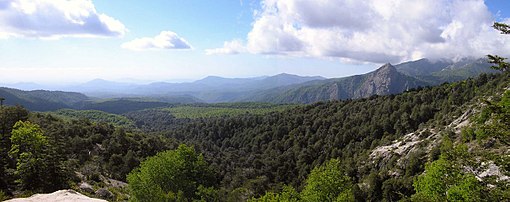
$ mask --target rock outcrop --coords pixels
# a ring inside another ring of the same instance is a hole
[[[36,194],[30,197],[26,198],[18,198],[5,201],[6,202],[108,202],[105,200],[93,198],[88,197],[73,190],[60,190],[55,192],[47,194]]]

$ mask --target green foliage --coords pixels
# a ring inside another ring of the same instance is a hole
[[[29,112],[24,108],[20,106],[5,106],[0,108],[0,134],[3,135],[10,134],[11,131],[14,124],[20,120],[24,121],[28,119],[28,116]]]
[[[254,198],[248,201],[253,202],[275,202],[284,201],[286,200],[281,198],[280,194],[272,192],[265,192],[267,193],[259,198]]]
[[[12,128],[16,122],[20,121],[26,121],[29,114],[27,110],[19,106],[12,107],[10,106],[4,106],[0,108],[0,190],[7,190],[13,183],[14,179],[10,176],[9,169],[15,166],[15,161],[9,157],[9,151],[11,147],[10,139]]]
[[[340,161],[336,159],[333,159],[321,166],[317,167],[312,170],[305,183],[306,184],[301,194],[302,201],[353,201],[354,197],[351,190],[352,184],[350,180],[340,169]]]
[[[489,59],[489,63],[496,64],[496,66],[492,66],[493,69],[505,72],[508,72],[510,68],[510,64],[504,61],[508,58],[504,58],[496,55],[487,55]]]
[[[44,147],[48,146],[48,142],[46,137],[44,136],[42,131],[38,125],[33,124],[29,122],[18,121],[13,127],[12,134],[10,139],[12,145],[9,154],[12,158],[18,158],[23,155],[29,153],[38,153],[42,152],[43,148]]]
[[[11,138],[11,148],[8,155],[16,161],[16,166],[15,175],[17,179],[16,181],[22,189],[41,191],[46,191],[53,190],[67,186],[66,181],[67,174],[61,163],[63,163],[58,158],[58,154],[55,153],[48,140],[39,126],[28,122],[18,121],[13,128]]]
[[[189,147],[185,145],[179,145],[178,149],[159,153],[155,156],[147,159],[141,163],[140,168],[134,170],[128,175],[127,179],[129,183],[132,198],[131,201],[171,201],[179,199],[200,199],[201,197],[196,194],[200,185],[204,187],[209,187],[214,185],[214,179],[211,171],[201,155],[197,154],[193,147]]]
[[[249,105],[245,104],[224,104],[204,105],[206,106],[200,105],[180,106],[163,109],[169,112],[177,118],[187,118],[191,119],[202,118],[221,117],[228,116],[234,116],[246,114],[256,114],[260,115],[267,114],[271,112],[278,112],[283,111],[297,105],[272,105],[262,104],[259,106],[256,104]]]
[[[258,198],[253,198],[249,201],[259,202],[280,201],[308,201],[312,202],[319,201],[354,201],[354,195],[352,189],[353,185],[351,181],[340,168],[341,165],[339,159],[332,159],[322,165],[315,168],[312,171],[309,175],[305,183],[303,190],[299,193],[293,188],[285,185],[281,193],[268,192],[264,195]]]
[[[47,139],[43,134],[42,130],[37,125],[27,122],[19,121],[14,125],[11,138],[11,148],[8,155],[17,162],[15,174],[19,179],[15,181],[24,189],[38,189],[44,181],[42,178],[47,169],[45,160],[42,156],[44,148],[49,146]]]
[[[477,197],[472,190],[479,188],[469,175],[462,174],[462,165],[471,165],[464,162],[458,162],[454,159],[468,156],[466,146],[457,146],[454,133],[448,133],[451,141],[446,140],[441,148],[437,147],[430,153],[413,153],[403,158],[395,155],[390,158],[373,163],[367,161],[372,150],[376,147],[386,145],[408,133],[429,126],[440,127],[448,125],[472,103],[479,103],[480,97],[496,95],[509,85],[508,75],[483,75],[478,78],[456,83],[414,90],[399,95],[377,96],[365,99],[327,102],[296,106],[280,111],[273,111],[266,114],[246,113],[229,115],[228,109],[220,115],[207,118],[189,119],[177,118],[159,108],[125,113],[146,134],[134,129],[124,129],[102,122],[93,122],[89,120],[64,119],[50,114],[30,113],[30,123],[39,125],[48,144],[41,157],[48,162],[56,162],[84,175],[84,179],[96,186],[102,186],[104,178],[126,180],[126,175],[142,161],[151,162],[143,164],[129,175],[131,179],[142,183],[130,183],[130,189],[136,186],[141,189],[137,193],[150,195],[155,200],[244,201],[251,198],[258,201],[293,201],[323,198],[332,200],[395,201],[410,197],[414,192],[412,180],[424,171],[424,161],[447,159],[446,172],[459,173],[445,180],[447,191],[442,200],[460,200]],[[502,115],[509,100],[506,96],[492,99],[481,126],[497,122],[503,128],[507,115]],[[185,105],[186,107],[205,108],[222,108],[264,110],[280,106],[262,106],[243,103],[234,105],[221,104],[211,105],[205,104]],[[19,120],[28,118],[19,110],[12,110],[9,115],[0,113],[0,121],[13,124]],[[161,180],[166,190],[156,183],[147,183],[148,175],[172,175],[178,180],[179,186],[171,180]],[[12,185],[16,177],[6,171],[6,178],[0,178],[8,184],[2,189],[9,195],[14,191],[28,191]],[[482,193],[490,193],[491,197],[480,196],[482,200],[491,199],[504,200],[507,189],[488,190],[483,187]],[[17,161],[10,159],[6,150],[0,157],[5,171],[15,170]],[[166,152],[160,152],[177,148],[177,143],[193,144],[204,157],[186,149]],[[214,179],[199,181],[204,178],[209,179],[211,174],[205,162],[216,168],[218,183]],[[503,169],[509,167],[507,159],[494,157],[494,162]],[[418,193],[413,198],[431,199],[426,194]],[[7,137],[11,136],[11,125],[4,128]],[[477,126],[471,131],[477,136],[481,128]],[[489,142],[492,130],[484,130]],[[156,169],[142,169],[150,164],[155,164]],[[11,148],[10,138],[2,144]],[[474,136],[469,130],[465,135],[467,139]],[[425,138],[433,134],[422,133],[420,137]],[[183,167],[200,167],[190,171]],[[334,161],[338,165],[325,168]],[[426,184],[435,180],[421,180]],[[143,200],[133,196],[132,200]],[[200,172],[209,177],[201,177]],[[422,191],[427,192],[425,184]],[[327,185],[332,189],[323,189]]]
[[[176,118],[171,114],[166,111],[159,109],[148,109],[144,110],[136,111],[126,113],[123,115],[133,121],[137,128],[143,131],[148,132],[155,132],[171,130],[179,126],[179,125],[189,122],[186,120]]]
[[[313,168],[333,158],[341,159],[341,167],[354,183],[363,183],[374,168],[366,162],[371,149],[381,145],[386,145],[408,133],[428,125],[439,127],[448,125],[466,109],[465,105],[469,103],[479,103],[478,98],[485,95],[491,95],[501,91],[509,81],[507,77],[500,75],[482,75],[480,78],[418,90],[390,96],[378,96],[365,99],[325,102],[321,102],[310,105],[299,106],[280,112],[274,112],[264,115],[247,114],[236,116],[189,120],[189,122],[177,125],[170,130],[164,132],[168,137],[193,145],[203,153],[206,160],[217,166],[222,187],[230,191],[241,187],[245,188],[249,198],[262,196],[269,190],[275,190],[283,183],[297,188],[304,187],[303,183]],[[385,186],[386,197],[396,200],[414,193],[411,179],[423,171],[423,165],[426,159],[424,154],[402,163],[397,163],[398,158],[377,166],[377,181],[374,177],[375,188],[371,191],[362,187],[360,197],[364,200],[383,198],[383,183],[393,177],[387,175],[394,169],[402,170],[403,176]],[[434,150],[431,160],[439,158],[439,150]],[[264,181],[257,181],[257,186],[247,186],[248,182],[264,179]]]
[[[469,142],[476,139],[476,135],[474,130],[471,128],[470,127],[462,129],[461,134],[461,135],[463,142]]]
[[[496,21],[493,25],[493,28],[497,30],[501,31],[501,34],[510,34],[510,26],[506,24],[497,22]]]
[[[504,58],[496,55],[488,55],[489,61],[489,63],[495,64],[495,66],[492,66],[493,69],[505,72],[509,72],[510,68],[510,63],[504,61],[508,58]],[[510,26],[506,24],[502,23],[495,22],[493,26],[493,28],[497,29],[497,30],[501,31],[502,34],[510,34]]]
[[[496,64],[496,66],[492,66],[493,69],[499,70],[505,72],[509,72],[510,70],[510,63],[504,61],[508,58],[504,58],[496,55],[488,55],[489,61],[489,63]],[[503,34],[510,34],[510,26],[504,23],[495,22],[493,25],[493,28],[500,31],[502,35]]]
[[[486,101],[487,105],[478,116],[476,119],[476,126],[472,129],[466,129],[469,130],[474,130],[477,139],[482,140],[489,138],[494,138],[507,145],[510,145],[510,90],[506,90],[501,97],[499,102],[495,103]]]
[[[5,193],[6,192],[4,192],[0,190],[0,201],[3,201],[8,199],[8,198]]]
[[[204,187],[203,185],[199,185],[196,193],[197,197],[201,199],[198,201],[205,202],[217,202],[221,201],[219,190],[218,190],[213,187]]]
[[[423,198],[427,198],[431,201],[444,201],[446,198],[446,194],[447,186],[445,181],[448,176],[449,172],[448,167],[450,166],[447,160],[443,159],[440,159],[426,166],[426,174],[418,177],[414,184],[415,189],[417,193],[415,197]]]
[[[427,165],[425,173],[419,176],[414,183],[416,194],[412,196],[415,201],[504,201],[509,200],[508,187],[508,182],[504,182],[492,177],[485,177],[482,182],[469,172],[465,168],[485,169],[483,164],[489,162],[494,162],[503,173],[506,173],[510,167],[508,164],[507,154],[501,151],[506,151],[510,141],[510,115],[509,110],[510,90],[506,90],[502,95],[498,93],[491,96],[491,101],[486,101],[480,113],[473,118],[474,122],[468,127],[462,129],[461,136],[462,142],[470,142],[470,150],[468,153],[468,146],[464,144],[456,142],[446,136],[441,145],[441,154],[439,159]],[[477,139],[479,144],[470,141]],[[490,188],[484,184],[491,184]]]
[[[50,113],[72,119],[89,119],[90,121],[97,122],[103,122],[115,125],[116,126],[127,128],[135,128],[133,121],[123,116],[115,114],[111,114],[106,112],[95,110],[78,110],[66,109],[62,109]]]
[[[426,166],[425,172],[416,179],[413,185],[417,194],[412,196],[412,201],[481,201],[483,196],[482,194],[483,186],[475,177],[474,175],[463,171],[463,166],[468,162],[469,156],[466,145],[455,145],[450,139],[446,137],[442,142],[441,151],[441,157],[437,160],[432,162]]]
[[[90,110],[98,110],[103,111],[108,113],[119,114],[146,109],[162,107],[170,107],[175,105],[173,104],[163,102],[148,100],[143,100],[124,98],[119,99],[115,99],[107,100],[103,101],[89,102],[85,104],[79,109]]]
[[[105,123],[93,123],[87,120],[65,119],[46,113],[30,113],[22,107],[15,107],[5,106],[0,109],[0,131],[2,131],[0,142],[0,189],[9,195],[13,193],[50,192],[69,187],[68,183],[75,184],[78,179],[74,175],[74,171],[84,174],[84,179],[93,185],[97,183],[100,187],[105,185],[101,181],[108,178],[124,181],[127,174],[139,164],[140,159],[154,155],[161,151],[177,147],[174,141],[156,134],[144,134],[120,129]],[[17,124],[15,132],[11,130],[17,121],[24,121]],[[12,150],[10,155],[12,134],[14,133]],[[117,194],[121,199],[123,194]],[[125,190],[118,190],[125,194]]]
[[[78,106],[82,102],[88,100],[89,98],[83,94],[71,92],[51,91],[40,90],[28,91],[24,91],[15,89],[7,88],[0,87],[0,95],[5,98],[4,104],[9,105],[21,105],[28,109],[38,111],[50,111],[59,109],[64,108],[70,108],[74,106]]]
[[[481,193],[483,188],[479,181],[472,175],[470,174],[464,174],[460,180],[454,185],[449,188],[447,192],[448,192],[447,197],[447,201],[470,201],[474,202],[478,201],[482,201]]]
[[[270,192],[266,192],[266,194],[258,198],[253,198],[248,201],[255,202],[296,202],[300,201],[300,196],[299,194],[293,187],[289,186],[284,186],[282,191],[279,193]]]

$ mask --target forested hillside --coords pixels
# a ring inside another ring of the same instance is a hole
[[[0,88],[0,98],[4,98],[3,104],[13,106],[20,105],[30,110],[43,112],[48,111],[53,111],[61,109],[92,110],[99,110],[105,112],[118,114],[151,108],[175,106],[181,104],[187,104],[201,102],[197,99],[190,96],[163,96],[146,98],[144,97],[135,97],[119,98],[101,99],[89,97],[83,94],[72,92],[52,91],[40,90],[26,91],[8,88]]]
[[[4,88],[0,89],[0,96],[8,98],[6,103],[11,105],[20,104],[31,110],[40,111],[49,111],[64,108],[100,110],[117,114],[149,108],[162,107],[165,103],[180,104],[203,103],[240,102],[301,103],[311,103],[321,101],[365,98],[374,95],[383,95],[400,93],[413,88],[438,85],[447,82],[452,82],[475,77],[482,73],[495,73],[485,58],[476,59],[466,58],[456,61],[443,59],[434,61],[425,58],[420,60],[407,62],[395,65],[387,64],[374,71],[366,74],[339,78],[308,77],[286,74],[282,74],[266,77],[242,78],[226,78],[211,76],[189,83],[173,83],[159,82],[143,85],[111,82],[99,79],[80,85],[62,88],[69,91],[83,92],[92,97],[78,93],[55,91],[23,91],[15,89]]]
[[[406,90],[430,85],[430,84],[407,75],[398,72],[395,67],[390,64],[386,64],[378,69],[367,74],[335,79],[331,79],[307,83],[301,85],[296,87],[282,88],[274,89],[266,91],[260,91],[246,96],[245,101],[252,101],[280,103],[312,103],[321,101],[338,100],[365,98],[374,95],[384,95],[400,93]]]
[[[322,183],[321,178],[335,176],[341,178],[342,189],[334,191],[334,199],[341,194],[343,199],[363,201],[414,199],[428,197],[427,186],[429,175],[421,176],[425,169],[432,170],[446,161],[453,163],[458,161],[450,172],[459,173],[465,162],[471,162],[476,157],[463,159],[457,156],[466,156],[464,148],[478,148],[475,163],[496,166],[505,180],[508,172],[507,161],[496,157],[505,154],[508,128],[507,102],[509,93],[503,94],[510,83],[508,74],[488,75],[484,74],[477,78],[435,87],[422,88],[395,95],[379,96],[355,100],[321,102],[263,114],[252,113],[227,116],[191,119],[182,119],[160,110],[150,110],[124,115],[132,120],[137,129],[123,129],[104,122],[94,122],[85,120],[61,119],[50,114],[31,113],[20,107],[2,107],[0,115],[2,126],[1,175],[1,188],[6,197],[21,191],[47,192],[69,187],[90,195],[101,188],[113,193],[105,198],[111,200],[126,200],[130,189],[135,189],[132,197],[142,197],[146,192],[136,192],[137,188],[111,183],[115,180],[125,181],[128,173],[133,173],[128,183],[139,183],[140,189],[148,185],[142,181],[163,175],[166,171],[155,169],[151,174],[146,172],[153,169],[132,170],[148,157],[169,149],[178,150],[159,155],[141,166],[148,167],[160,165],[160,158],[182,159],[184,154],[195,155],[193,162],[178,164],[185,169],[197,166],[208,175],[183,174],[182,186],[165,189],[167,199],[189,198],[228,201],[242,201],[264,197],[260,200],[288,195],[305,200],[324,199],[314,186]],[[508,199],[506,181],[499,181],[488,195],[478,196],[482,199]],[[466,116],[479,118],[460,134],[451,124]],[[22,141],[16,139],[30,134],[38,134]],[[487,188],[472,181],[465,181],[476,184],[476,189],[483,190]],[[92,192],[84,187],[84,182],[92,186]],[[39,151],[25,150],[36,145]],[[445,183],[444,190],[455,185]],[[485,100],[489,101],[491,107],[484,107]],[[183,143],[191,147],[176,147]],[[159,197],[157,193],[147,192],[155,197]],[[466,174],[458,176],[462,178],[472,176]],[[475,168],[483,171],[483,166]],[[70,117],[72,112],[65,112]],[[240,108],[247,107],[241,103]]]
[[[448,125],[473,105],[480,102],[479,98],[499,93],[509,86],[508,76],[491,76],[483,75],[477,79],[470,79],[462,82],[421,89],[392,96],[377,96],[366,99],[318,103],[293,109],[282,113],[274,113],[267,116],[249,116],[221,119],[213,119],[196,121],[168,133],[170,137],[195,145],[214,166],[218,166],[223,187],[244,191],[248,196],[262,194],[269,189],[278,189],[281,182],[299,189],[303,188],[303,183],[312,169],[330,159],[335,158],[341,159],[340,167],[354,183],[369,184],[356,192],[364,200],[373,200],[391,197],[401,198],[398,193],[408,196],[414,193],[412,183],[414,177],[423,172],[425,162],[438,158],[433,153],[429,155],[426,151],[420,154],[415,154],[412,159],[404,160],[402,167],[405,175],[395,179],[386,172],[393,168],[398,157],[390,158],[383,168],[378,168],[367,162],[370,151],[378,146],[388,144],[410,132],[429,127],[439,130]]]
[[[22,105],[32,110],[37,111],[49,111],[64,108],[71,108],[85,101],[89,100],[88,96],[78,93],[55,91],[47,91],[43,90],[25,91],[2,87],[0,90],[0,97],[5,98],[4,104],[11,105]]]
[[[65,109],[61,109],[53,112],[48,112],[51,114],[64,119],[69,119],[82,120],[100,123],[106,123],[111,124],[115,126],[132,129],[135,128],[133,121],[123,116],[115,114],[110,114],[102,111],[94,110],[79,110]]]
[[[510,202],[510,0],[360,0],[300,0],[200,1],[0,0],[0,202],[359,202]]]
[[[386,64],[374,71],[366,74],[323,80],[313,81],[295,85],[253,92],[242,97],[236,100],[281,103],[312,103],[320,101],[339,100],[365,98],[375,95],[384,95],[400,93],[410,89],[421,87],[439,85],[446,82],[452,82],[476,77],[482,73],[494,73],[497,71],[489,67],[491,66],[485,58],[475,59],[465,58],[456,62],[444,59],[435,61],[424,59],[402,63],[394,66],[390,64]]]
[[[493,73],[498,72],[490,67],[492,65],[484,58],[475,59],[471,58],[462,58],[455,62],[447,59],[430,60],[425,58],[419,60],[402,63],[395,66],[398,71],[410,76],[412,76],[431,84],[436,85],[446,82],[453,82],[466,79],[467,78],[473,78],[482,73]]]

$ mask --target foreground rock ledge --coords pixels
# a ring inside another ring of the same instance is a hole
[[[18,198],[5,201],[6,202],[107,202],[106,200],[91,198],[77,192],[73,190],[60,190],[55,192],[47,194],[36,194],[28,198]]]

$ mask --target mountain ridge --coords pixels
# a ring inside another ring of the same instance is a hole
[[[346,77],[307,82],[300,84],[285,87],[253,92],[235,101],[247,101],[283,103],[311,103],[320,101],[365,98],[374,95],[383,95],[400,93],[410,89],[421,87],[438,85],[445,82],[453,82],[477,76],[482,73],[495,73],[496,71],[490,68],[491,65],[483,58],[476,59],[470,58],[465,58],[456,62],[444,59],[438,60],[432,60],[424,58],[419,60],[406,62],[395,65],[387,63],[374,71],[364,74]]]
[[[242,78],[227,78],[216,76],[209,76],[193,82],[176,83],[160,82],[155,82],[148,84],[135,84],[109,81],[102,79],[95,79],[80,85],[74,85],[67,88],[71,91],[77,91],[87,96],[91,99],[98,98],[135,98],[144,97],[155,98],[167,103],[182,102],[188,103],[199,102],[204,102],[208,103],[250,101],[280,103],[311,103],[321,101],[364,98],[376,95],[396,94],[414,88],[437,85],[446,82],[452,82],[476,76],[482,73],[493,73],[497,71],[490,69],[490,64],[484,59],[473,59],[467,58],[454,62],[450,60],[432,60],[424,58],[419,60],[406,62],[396,65],[386,64],[371,72],[364,74],[338,78],[326,78],[318,76],[301,76],[285,73],[269,76]],[[50,109],[59,108],[72,108],[73,106],[63,100],[56,103],[43,99],[39,102],[54,106]],[[6,96],[11,100],[7,104],[17,103],[32,106],[31,102],[27,102],[19,99],[14,96]],[[31,82],[30,87],[35,85]]]
[[[387,63],[376,70],[366,74],[350,76],[351,77],[336,78],[302,84],[292,88],[282,89],[274,89],[271,91],[260,91],[248,96],[240,101],[265,101],[279,103],[311,103],[320,101],[333,100],[353,99],[360,98],[369,97],[373,95],[383,95],[399,93],[409,89],[427,85],[428,84],[419,80],[403,74],[397,71],[393,65]]]

